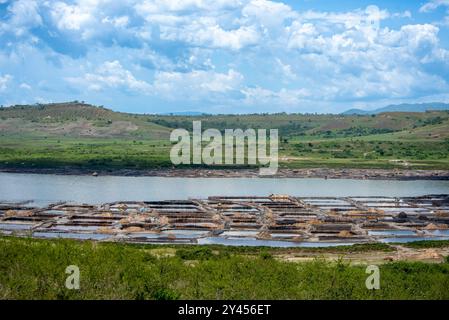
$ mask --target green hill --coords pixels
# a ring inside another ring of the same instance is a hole
[[[77,102],[70,102],[68,103],[59,103],[43,105],[20,105],[4,108],[0,108],[0,134],[8,135],[13,134],[20,134],[32,136],[82,137],[121,138],[132,138],[161,139],[168,138],[170,129],[148,121],[148,118],[143,116],[116,112],[105,108]]]
[[[224,129],[271,128],[279,129],[281,166],[293,168],[314,167],[336,167],[393,168],[397,167],[420,168],[449,168],[449,111],[407,112],[389,112],[373,115],[292,114],[202,115],[148,115],[123,113],[78,102],[41,105],[22,105],[0,108],[0,167],[18,167],[49,168],[65,166],[88,168],[124,168],[143,169],[163,166],[170,167],[169,153],[172,144],[169,140],[170,132],[175,128],[192,129],[192,121],[202,121],[203,130],[210,128]]]

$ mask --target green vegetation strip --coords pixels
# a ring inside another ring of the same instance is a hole
[[[342,261],[330,262],[319,259],[309,262],[294,263],[279,261],[272,258],[272,253],[278,253],[280,249],[258,248],[238,248],[214,246],[191,246],[133,245],[66,240],[40,240],[28,238],[0,237],[0,298],[5,299],[449,299],[449,263],[431,264],[413,262],[396,262],[383,264],[380,268],[380,290],[368,290],[365,285],[366,276],[366,266],[352,266]],[[65,287],[66,269],[71,264],[80,268],[80,290],[70,290]],[[386,245],[367,245],[364,250],[392,250]],[[338,248],[344,253],[350,248]],[[364,249],[360,246],[354,250]]]
[[[270,129],[279,129],[280,141],[279,151],[281,168],[310,168],[314,167],[345,168],[362,168],[449,169],[449,111],[438,111],[418,113],[408,112],[386,113],[375,115],[261,114],[233,115],[173,116],[125,114],[76,102],[71,103],[0,108],[0,168],[56,168],[71,167],[87,169],[149,169],[172,166],[169,155],[172,145],[169,138],[171,131],[176,128],[192,129],[193,121],[201,121],[203,130],[214,127],[222,132],[226,129]]]
[[[430,241],[417,241],[408,243],[400,244],[405,247],[420,249],[423,248],[442,248],[449,247],[449,240],[432,240]]]

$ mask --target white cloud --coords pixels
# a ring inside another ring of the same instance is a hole
[[[242,8],[242,16],[247,19],[254,19],[264,27],[273,28],[277,27],[283,24],[286,19],[293,18],[297,18],[298,14],[292,10],[290,6],[283,4],[285,3],[263,0],[252,0],[246,5]]]
[[[129,17],[127,16],[119,16],[121,17],[113,18],[107,17],[103,18],[102,23],[109,23],[118,28],[125,28],[129,23]]]
[[[444,6],[449,7],[449,0],[431,0],[420,7],[419,11],[422,12],[429,12],[434,10],[441,6]]]
[[[85,87],[90,90],[99,92],[108,89],[122,89],[132,92],[148,95],[159,96],[164,98],[177,100],[181,99],[192,100],[209,97],[207,95],[222,95],[233,90],[238,90],[243,79],[241,74],[231,69],[226,73],[220,73],[212,71],[196,70],[189,72],[157,72],[152,83],[136,79],[132,73],[124,68],[119,61],[108,61],[96,68],[94,72],[89,72],[80,77],[71,77],[65,78],[69,83],[77,87]]]
[[[8,32],[19,38],[28,34],[29,29],[42,25],[42,19],[39,13],[39,9],[38,2],[34,0],[18,0],[11,3],[7,8],[9,15],[9,19],[4,21],[0,21],[0,36],[2,32]]]
[[[53,4],[53,8],[51,14],[57,26],[61,30],[79,30],[84,25],[90,22],[94,19],[92,12],[96,5],[96,3],[94,0],[92,3],[83,1],[84,5],[69,5],[63,2],[59,1]]]
[[[400,32],[399,30],[400,36],[400,40],[405,42],[403,44],[415,49],[427,44],[432,46],[436,46],[439,40],[438,37],[439,28],[430,24],[419,24],[417,25],[408,25],[401,27]]]
[[[210,71],[195,70],[187,73],[173,72],[160,72],[156,74],[153,86],[156,93],[162,96],[172,99],[193,99],[204,98],[211,94],[224,94],[230,91],[239,89],[240,85],[243,80],[243,76],[239,73],[231,69],[226,73],[221,73]],[[176,91],[176,95],[172,94]]]
[[[412,13],[408,10],[405,11],[401,13],[402,12],[394,13],[393,12],[392,17],[397,18],[410,18],[412,17]]]
[[[31,90],[32,88],[29,84],[25,83],[21,83],[19,87],[21,89],[27,90]]]
[[[3,75],[5,76],[0,76],[0,91],[5,91],[7,88],[9,82],[12,78],[12,76],[8,74]]]
[[[194,45],[212,48],[228,48],[234,50],[239,50],[244,47],[257,43],[259,39],[259,36],[255,28],[251,26],[243,26],[233,30],[225,30],[219,26],[213,18],[200,18],[200,19],[193,21],[189,24],[183,26],[182,28],[165,26],[166,27],[161,27],[161,38],[167,40],[180,40]]]
[[[233,8],[241,5],[242,1],[236,0],[146,0],[142,1],[137,1],[136,8],[148,14],[151,13],[158,13],[162,11],[174,12],[178,12],[198,10],[214,11],[227,8]]]
[[[264,0],[240,1],[202,1],[198,0],[178,1],[152,1],[148,0],[136,5],[136,12],[145,18],[146,22],[159,30],[161,39],[175,41],[181,41],[190,45],[211,48],[219,48],[237,51],[249,46],[260,44],[263,38],[270,33],[274,35],[274,30],[279,31],[284,20],[298,16],[290,7],[282,3]],[[143,33],[147,38],[149,33]]]
[[[242,92],[245,96],[245,104],[254,106],[261,105],[269,105],[279,107],[299,106],[304,100],[310,96],[310,92],[306,89],[302,88],[293,90],[283,88],[278,91],[275,91],[264,88],[258,87],[253,88],[246,88],[242,89]]]
[[[118,60],[106,62],[99,66],[94,73],[87,73],[82,77],[69,77],[65,79],[71,83],[80,86],[87,86],[88,90],[100,91],[106,88],[122,88],[133,92],[137,92],[147,94],[151,92],[151,85],[144,81],[136,79],[130,71],[125,69]]]
[[[435,10],[440,7],[446,7],[446,16],[442,19],[444,20],[440,21],[434,22],[434,24],[441,26],[449,27],[449,0],[432,0],[421,6],[419,11],[425,13],[431,12]]]
[[[78,42],[80,38],[87,45],[91,45],[90,41],[102,40],[106,43],[113,42],[120,38],[132,38],[137,31],[132,27],[132,18],[127,14],[132,14],[130,7],[135,0],[123,0],[119,2],[111,0],[77,0],[69,3],[66,1],[46,2],[46,6],[50,13],[51,18],[55,26],[57,31],[69,37],[74,37]]]
[[[276,62],[279,67],[281,71],[283,76],[288,80],[293,80],[297,79],[297,75],[292,70],[292,66],[288,64],[283,63],[279,58],[276,58]]]
[[[359,29],[368,27],[372,28],[373,27],[378,28],[382,20],[386,20],[392,16],[387,10],[380,10],[377,6],[371,5],[362,10],[357,10],[345,12],[333,12],[317,11],[311,10],[300,13],[300,19],[314,24],[320,27],[321,31],[329,31],[333,32],[343,29]]]
[[[324,44],[323,38],[319,36],[319,32],[318,31],[313,24],[309,23],[301,23],[298,21],[294,21],[291,26],[287,27],[287,33],[289,34],[288,47],[291,48],[296,48],[301,49],[306,48],[310,49],[317,46],[319,47]]]
[[[14,1],[12,5],[8,8],[12,15],[10,22],[12,24],[15,26],[24,26],[33,27],[38,26],[42,24],[42,19],[38,11],[39,11],[38,2],[33,0],[17,0],[19,1]]]

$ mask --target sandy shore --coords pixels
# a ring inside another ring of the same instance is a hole
[[[423,170],[389,169],[332,169],[326,168],[304,169],[279,169],[276,175],[272,176],[259,176],[259,169],[181,169],[173,168],[151,169],[117,169],[99,170],[68,167],[62,167],[60,168],[0,168],[0,172],[17,173],[47,174],[68,175],[86,175],[129,176],[149,176],[172,177],[199,177],[203,178],[249,177],[280,178],[314,178],[337,179],[366,179],[389,180],[449,180],[449,170]]]

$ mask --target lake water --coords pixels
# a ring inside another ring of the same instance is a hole
[[[209,196],[266,196],[272,194],[288,194],[294,196],[386,196],[390,197],[417,196],[429,194],[449,194],[449,181],[422,180],[410,181],[338,179],[298,178],[284,178],[280,179],[266,178],[196,178],[158,177],[76,176],[4,173],[0,173],[0,201],[14,201],[35,200],[34,205],[44,205],[51,202],[62,201],[69,201],[95,204],[114,201],[173,200],[181,200],[189,198],[205,198]]]

